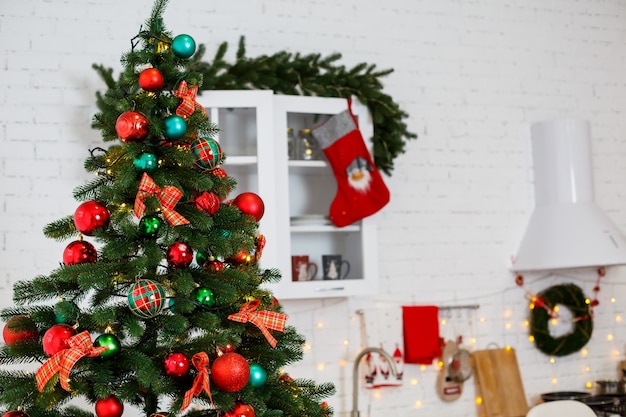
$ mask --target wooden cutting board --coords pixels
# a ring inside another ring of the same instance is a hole
[[[529,409],[514,349],[510,348],[502,349],[489,349],[472,352],[472,360],[477,386],[477,397],[482,397],[482,408],[484,412],[479,414],[489,417],[525,417]]]

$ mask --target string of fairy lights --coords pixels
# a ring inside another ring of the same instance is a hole
[[[531,359],[547,366],[543,385],[528,384],[531,389],[582,389],[593,390],[595,380],[616,377],[616,365],[626,354],[620,347],[626,339],[626,335],[619,335],[619,330],[624,320],[624,313],[619,301],[619,291],[626,291],[626,283],[620,283],[607,277],[603,283],[594,319],[597,324],[589,344],[576,353],[563,357],[547,356],[535,349],[533,337],[529,333],[529,311],[534,305],[516,285],[467,299],[456,298],[440,304],[465,303],[481,303],[481,310],[452,313],[444,311],[440,312],[440,336],[450,339],[462,334],[462,347],[470,351],[496,346],[507,349],[514,349],[523,355],[532,355]],[[305,334],[307,341],[304,347],[305,359],[313,360],[312,365],[321,379],[339,369],[345,369],[339,373],[345,376],[350,375],[355,355],[363,346],[359,332],[359,315],[350,310],[350,302],[341,299],[333,301],[326,300],[290,313],[290,320]],[[432,365],[415,365],[405,366],[405,377],[401,389],[410,390],[414,408],[419,409],[433,401],[434,381],[443,364],[440,360]],[[527,281],[529,287],[543,287],[566,280],[579,282],[588,293],[593,283],[589,276],[553,276],[539,275]],[[559,335],[567,332],[571,325],[571,317],[566,310],[557,305],[555,309],[559,316],[550,320],[550,332]],[[374,314],[378,308],[399,308],[403,301],[383,300],[369,300],[367,313]],[[370,407],[388,397],[384,389],[367,390]],[[502,314],[490,316],[492,308],[482,309],[483,305],[494,305],[493,301],[500,299]],[[327,359],[325,352],[331,346],[335,352],[331,357],[342,356],[336,361]],[[337,320],[336,310],[348,317],[346,321]],[[329,333],[342,335],[335,340],[328,340]],[[483,400],[479,395],[472,399],[479,406]],[[338,326],[342,327],[343,332],[336,332]],[[345,392],[345,398],[349,398],[351,393]],[[289,301],[284,303],[289,311]],[[308,326],[299,323],[308,322]]]

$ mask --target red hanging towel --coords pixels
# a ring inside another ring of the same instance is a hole
[[[403,324],[404,346],[404,362],[410,364],[431,364],[435,358],[441,357],[441,348],[439,336],[439,329],[438,306],[403,306]]]

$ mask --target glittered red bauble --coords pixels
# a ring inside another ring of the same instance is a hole
[[[158,69],[154,68],[147,68],[140,73],[138,79],[139,86],[146,91],[154,92],[159,91],[163,87],[164,83],[164,78],[162,74]]]
[[[169,265],[174,268],[184,268],[190,265],[193,260],[193,251],[190,245],[186,243],[182,242],[176,242],[168,247],[166,254],[166,258]]]
[[[211,378],[214,383],[220,390],[228,392],[236,392],[245,387],[249,380],[250,374],[250,368],[246,359],[242,356],[234,352],[230,352],[218,357],[213,363],[211,369]]]
[[[225,264],[223,262],[214,260],[215,261],[209,261],[205,263],[204,268],[216,273],[222,272],[225,268]]]
[[[26,412],[19,410],[12,410],[2,415],[2,417],[29,417],[29,416]]]
[[[78,231],[85,235],[92,236],[97,228],[104,228],[108,226],[110,219],[110,214],[107,208],[102,204],[94,200],[90,200],[79,205],[74,214],[74,223]]]
[[[124,409],[124,405],[119,399],[112,395],[109,396],[109,397],[102,399],[97,400],[95,406],[95,412],[98,417],[120,417],[123,413]]]
[[[169,354],[165,357],[163,365],[166,375],[175,378],[179,378],[184,377],[188,373],[190,366],[190,361],[188,357],[182,353],[175,352]]]
[[[239,195],[233,200],[232,204],[239,208],[242,213],[247,214],[255,218],[258,223],[263,216],[265,208],[262,200],[257,194],[250,192],[246,192]]]
[[[228,176],[227,172],[221,167],[218,167],[210,171],[210,174],[220,178],[227,178]]]
[[[11,346],[17,343],[31,341],[38,339],[39,334],[34,321],[27,316],[19,315],[20,316],[15,316],[9,319],[5,325],[3,331],[3,338],[6,345]]]
[[[95,263],[97,260],[97,252],[94,246],[87,241],[77,240],[68,244],[63,253],[63,261],[65,265],[70,265],[88,263]]]
[[[231,411],[224,413],[224,417],[255,417],[255,412],[253,408],[248,404],[238,401],[235,405]]]
[[[141,141],[146,138],[149,132],[149,122],[146,116],[139,112],[135,111],[126,111],[119,116],[116,122],[115,128],[118,135],[121,140],[126,143]]]
[[[74,328],[65,324],[57,324],[48,329],[44,334],[42,340],[43,350],[48,356],[52,356],[60,351],[69,348],[68,339],[75,335],[76,333]]]

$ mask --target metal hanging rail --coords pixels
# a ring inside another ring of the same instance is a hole
[[[479,309],[481,305],[477,304],[472,304],[470,305],[466,305],[446,306],[439,306],[439,310],[449,310],[466,309],[470,310]]]

